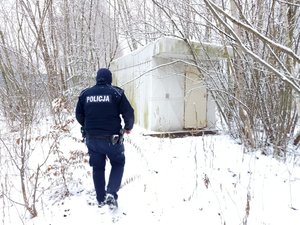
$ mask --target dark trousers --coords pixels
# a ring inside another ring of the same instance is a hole
[[[114,195],[115,199],[119,198],[118,197],[117,192],[119,191],[123,175],[125,162],[124,148],[124,144],[118,144],[112,145],[111,140],[106,140],[90,137],[86,137],[86,143],[87,147],[90,158],[89,162],[93,169],[93,179],[96,193],[98,202],[103,202],[106,194],[107,193]],[[111,165],[111,169],[107,186],[107,190],[105,190],[106,181],[105,178],[105,167],[107,157],[109,160]]]

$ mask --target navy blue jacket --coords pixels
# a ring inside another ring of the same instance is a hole
[[[121,88],[111,85],[111,76],[108,80],[106,79],[100,79],[97,75],[97,84],[94,86],[86,89],[82,91],[79,97],[76,108],[76,117],[77,121],[81,124],[85,131],[87,135],[96,136],[118,134],[121,128],[121,115],[124,121],[124,130],[130,130],[133,128],[134,120],[134,111],[123,91]]]

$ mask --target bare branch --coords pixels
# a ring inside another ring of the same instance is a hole
[[[229,17],[226,12],[225,12],[210,1],[208,0],[204,0],[204,1],[207,5],[211,11],[221,24],[232,34],[236,41],[239,46],[248,54],[254,59],[259,62],[279,77],[284,81],[290,84],[296,91],[300,93],[300,88],[299,84],[298,84],[284,74],[279,71],[266,61],[252,51],[246,47],[238,36],[234,31],[218,14],[215,8],[219,9],[218,10],[218,11],[222,11],[225,15]],[[292,77],[291,74],[288,74],[289,77]],[[284,47],[283,49],[288,49]],[[252,27],[251,30],[253,30]],[[273,43],[273,42],[274,41],[270,42]]]
[[[270,39],[265,36],[259,32],[251,26],[247,24],[243,23],[227,13],[221,8],[211,1],[209,0],[204,0],[211,10],[212,9],[213,9],[221,13],[228,18],[233,22],[238,25],[244,28],[248,31],[249,31],[273,47],[277,48],[294,58],[299,64],[300,62],[300,56],[293,52],[293,50]],[[230,27],[226,24],[227,26],[225,27],[229,28]],[[218,15],[219,20],[221,20],[221,19]],[[214,13],[215,15],[217,14],[215,13]]]

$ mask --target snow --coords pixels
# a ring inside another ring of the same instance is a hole
[[[257,152],[244,153],[244,147],[233,140],[227,135],[223,133],[198,137],[170,138],[163,138],[144,136],[143,129],[136,126],[131,134],[125,137],[126,164],[122,187],[119,192],[119,209],[121,217],[117,222],[113,223],[109,213],[103,213],[97,206],[89,205],[87,201],[95,201],[95,194],[91,174],[91,169],[88,164],[87,150],[85,144],[74,140],[80,139],[79,127],[74,125],[71,136],[63,138],[60,149],[66,156],[71,152],[85,153],[69,164],[68,173],[69,179],[67,183],[70,195],[63,198],[56,196],[58,191],[61,191],[60,186],[47,190],[38,205],[38,217],[21,221],[12,208],[10,215],[6,215],[10,222],[5,224],[51,225],[80,224],[98,225],[102,224],[152,224],[182,224],[197,225],[201,224],[218,225],[237,225],[241,224],[256,225],[260,224],[279,225],[285,224],[300,225],[300,168],[296,157],[285,163],[271,157],[262,155]],[[105,172],[109,173],[109,163]]]

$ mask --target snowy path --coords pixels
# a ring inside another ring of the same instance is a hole
[[[194,225],[198,224],[221,225],[227,224],[232,225],[246,224],[256,225],[261,224],[280,225],[284,224],[299,225],[300,215],[300,169],[292,164],[285,165],[273,159],[256,154],[243,154],[241,146],[236,144],[226,136],[212,136],[171,139],[149,138],[136,133],[126,139],[126,166],[123,181],[123,185],[119,193],[119,205],[122,217],[118,222],[112,223],[108,213],[104,214],[95,206],[89,206],[86,201],[92,198],[93,188],[92,179],[89,175],[81,180],[82,184],[78,188],[78,193],[52,205],[47,204],[38,218],[32,220],[27,224],[46,225],[85,224],[93,225],[106,224],[147,224],[151,225],[160,224],[166,225],[171,224],[185,224]],[[81,145],[82,149],[86,151],[85,146]],[[91,170],[87,166],[85,170]]]

